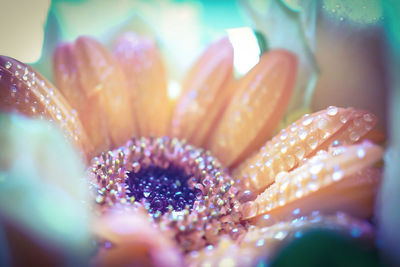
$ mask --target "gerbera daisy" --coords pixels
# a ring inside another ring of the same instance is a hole
[[[189,71],[182,85],[183,94],[175,104],[167,97],[165,73],[160,54],[153,41],[129,32],[116,41],[113,51],[109,51],[96,41],[88,37],[80,37],[73,43],[59,45],[54,55],[54,73],[56,88],[32,68],[12,58],[0,56],[0,103],[3,111],[20,113],[53,121],[65,132],[65,136],[78,148],[87,163],[87,179],[92,195],[94,223],[92,229],[97,241],[97,251],[92,262],[97,265],[122,265],[132,263],[178,266],[182,264],[195,266],[204,264],[234,266],[255,265],[260,257],[270,258],[280,243],[297,237],[310,228],[335,229],[359,238],[372,236],[372,228],[364,219],[371,217],[376,186],[379,182],[381,171],[373,165],[382,157],[382,148],[365,139],[377,121],[370,112],[349,108],[332,107],[303,117],[272,137],[289,101],[296,78],[297,63],[295,55],[285,50],[271,50],[261,55],[259,63],[241,79],[234,81],[232,72],[233,50],[228,39],[224,38],[211,45]]]

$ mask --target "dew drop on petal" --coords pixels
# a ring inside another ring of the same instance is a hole
[[[310,167],[310,169],[309,170],[311,174],[317,174],[321,171],[323,167],[323,163],[322,162],[318,162],[314,164]]]
[[[306,126],[310,125],[313,121],[313,117],[312,117],[307,114],[307,115],[304,116],[304,119],[302,123],[305,127]]]
[[[314,150],[317,146],[318,145],[318,141],[314,136],[310,136],[308,140],[308,145],[309,143],[310,148]]]
[[[361,159],[365,157],[366,153],[364,149],[360,148],[357,150],[357,156]]]
[[[335,182],[336,181],[340,180],[343,176],[343,171],[339,170],[337,170],[332,174],[332,178]]]
[[[328,126],[328,121],[325,119],[320,119],[317,124],[318,128],[322,130],[326,130]]]
[[[287,155],[286,160],[286,162],[290,169],[294,167],[295,164],[295,160],[293,156],[291,155]]]
[[[300,212],[300,208],[297,208],[293,210],[292,214],[294,215],[298,215]]]
[[[265,242],[265,240],[264,239],[260,239],[256,242],[256,246],[259,247],[260,247],[264,246]]]
[[[367,122],[372,122],[373,120],[373,119],[372,115],[367,113],[368,114],[364,114],[363,117],[363,119]]]
[[[330,116],[334,116],[338,114],[338,108],[333,106],[329,106],[331,107],[328,107],[327,112],[328,115]]]
[[[287,234],[288,234],[287,231],[283,231],[284,230],[280,231],[279,230],[276,234],[275,232],[274,238],[278,240],[282,240],[286,238]]]
[[[304,128],[300,128],[298,132],[298,135],[301,140],[305,140],[305,139],[307,136],[307,132]]]
[[[280,134],[280,138],[283,142],[288,136],[288,133],[286,131],[282,131],[281,136]]]
[[[350,140],[354,142],[358,141],[360,139],[360,135],[355,131],[352,131],[349,136]]]
[[[269,214],[265,214],[263,217],[264,220],[269,220],[270,219],[270,215]]]
[[[303,148],[300,146],[299,146],[295,148],[295,154],[297,157],[297,158],[301,160],[304,156],[305,152]]]
[[[341,115],[339,119],[340,119],[340,120],[343,124],[347,123],[348,119],[345,115]]]

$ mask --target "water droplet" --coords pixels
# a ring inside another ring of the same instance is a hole
[[[243,213],[246,214],[246,217],[251,217],[249,218],[256,216],[258,212],[258,207],[256,203],[252,202],[248,202],[243,205]]]
[[[297,209],[293,210],[292,214],[294,215],[298,215],[300,212],[300,208],[295,208]]]
[[[298,132],[298,135],[301,140],[305,140],[305,139],[307,136],[307,132],[304,128],[300,128]]]
[[[340,145],[340,142],[338,140],[334,140],[332,144],[333,147],[336,147]]]
[[[293,156],[289,155],[286,157],[286,162],[288,165],[290,169],[294,167],[295,163],[295,160]]]
[[[269,220],[270,219],[270,215],[269,214],[265,214],[263,217],[264,220]]]
[[[328,126],[328,121],[325,119],[320,119],[318,122],[318,128],[322,130],[326,130]]]
[[[343,175],[343,171],[339,170],[336,170],[332,175],[332,179],[335,181],[337,181],[341,179],[342,179]]]
[[[265,242],[265,240],[264,239],[260,239],[256,242],[256,246],[259,247],[260,247],[264,246]]]
[[[357,156],[361,159],[365,157],[366,153],[364,149],[361,148],[357,150]]]
[[[341,115],[340,117],[340,121],[344,124],[348,121],[348,119],[345,115]]]
[[[10,69],[12,65],[12,63],[8,61],[5,63],[5,68],[8,69]]]
[[[327,113],[329,116],[333,116],[337,115],[338,111],[338,108],[333,106],[330,106],[329,108],[328,106]]]
[[[303,189],[298,189],[295,194],[297,198],[301,198],[303,195],[304,194]]]
[[[293,146],[296,142],[295,138],[291,136],[289,139],[289,145]]]
[[[310,136],[308,140],[308,143],[311,149],[315,149],[317,147],[318,143],[317,139],[313,136]]]
[[[285,131],[283,131],[280,136],[280,138],[282,141],[286,139],[288,137],[288,133]]]
[[[310,125],[313,121],[313,117],[312,117],[307,114],[304,116],[304,119],[302,123],[305,127],[306,126]]]
[[[322,170],[323,166],[324,166],[322,162],[318,162],[314,164],[310,167],[310,169],[309,170],[311,174],[317,174]]]
[[[359,134],[355,131],[352,131],[349,136],[350,140],[354,142],[358,141],[360,138]]]
[[[297,158],[301,160],[304,156],[305,152],[305,150],[300,146],[299,146],[295,148],[295,154],[297,157]]]
[[[367,122],[372,122],[373,120],[373,116],[372,115],[367,113],[368,114],[364,114],[363,117],[363,119]]]
[[[312,191],[316,191],[318,188],[318,184],[312,181],[311,181],[307,184],[307,188]]]
[[[284,230],[280,231],[279,230],[276,234],[275,232],[274,238],[278,240],[282,240],[286,238],[287,234],[288,234],[287,231],[283,231]]]
[[[284,181],[280,186],[280,193],[284,194],[283,193],[285,192],[289,185],[289,181]]]

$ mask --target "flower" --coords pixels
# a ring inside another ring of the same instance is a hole
[[[376,122],[375,116],[369,112],[347,108],[332,107],[301,118],[269,140],[285,111],[295,82],[297,65],[295,56],[286,50],[272,50],[263,54],[256,66],[238,81],[233,80],[232,69],[233,51],[228,39],[224,38],[211,45],[188,73],[182,85],[184,93],[175,104],[167,97],[165,73],[160,54],[152,40],[127,32],[117,40],[112,54],[99,43],[88,37],[80,37],[73,43],[59,45],[54,56],[54,73],[57,89],[32,68],[11,58],[0,56],[0,107],[6,111],[17,111],[28,116],[41,117],[55,122],[80,151],[88,166],[87,176],[94,204],[93,214],[98,217],[91,228],[98,241],[98,251],[93,260],[96,265],[126,264],[133,261],[147,264],[176,266],[183,264],[196,266],[201,264],[254,265],[260,257],[271,257],[280,243],[295,238],[308,229],[317,227],[344,231],[355,237],[369,237],[374,232],[367,222],[358,220],[371,217],[375,190],[380,178],[381,170],[372,166],[381,158],[383,151],[378,145],[364,139],[371,131]]]

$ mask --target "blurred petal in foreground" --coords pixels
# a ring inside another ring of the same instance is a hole
[[[44,264],[58,265],[69,261],[71,264],[86,262],[90,252],[88,217],[88,211],[85,203],[88,196],[87,187],[84,177],[84,168],[78,155],[64,140],[59,131],[48,123],[28,119],[15,115],[0,115],[0,148],[1,152],[0,157],[0,222],[5,230],[5,239],[0,241],[5,242],[10,251],[11,261],[16,265],[22,265],[33,262],[40,262]]]

